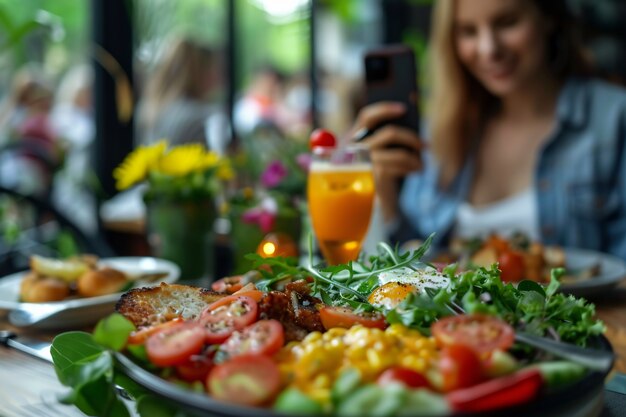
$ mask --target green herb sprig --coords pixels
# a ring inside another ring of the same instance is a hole
[[[312,278],[311,286],[313,295],[318,296],[325,304],[340,306],[347,305],[360,311],[371,311],[375,309],[366,299],[379,284],[378,277],[381,273],[404,267],[416,269],[424,265],[420,260],[430,247],[434,234],[427,238],[417,250],[403,253],[384,242],[378,244],[379,254],[370,256],[366,261],[354,261],[347,264],[332,266],[322,266],[315,264],[313,256],[313,237],[309,235],[309,255],[306,265],[299,267],[294,259],[276,258],[263,258],[255,254],[246,256],[252,261],[255,268],[266,265],[271,267],[271,273],[260,268],[264,278],[256,284],[259,289],[266,291],[270,290],[280,283],[301,279]]]

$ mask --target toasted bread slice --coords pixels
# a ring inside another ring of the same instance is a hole
[[[211,303],[228,295],[219,293],[203,288],[183,285],[163,283],[159,286],[133,289],[124,294],[116,304],[116,310],[135,324],[138,328],[152,325],[167,321],[177,317],[181,317],[186,320],[193,319],[199,316],[202,311]]]

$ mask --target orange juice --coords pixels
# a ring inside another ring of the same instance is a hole
[[[374,196],[374,182],[372,173],[371,164],[365,162],[343,165],[336,165],[325,162],[313,162],[310,169],[308,183],[308,204],[314,230],[322,252],[327,262],[332,265],[343,263],[356,259],[359,253],[368,228],[372,211]]]

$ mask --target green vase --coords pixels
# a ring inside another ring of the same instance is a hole
[[[153,255],[173,262],[181,268],[181,280],[204,280],[208,278],[208,283],[213,279],[214,271],[214,257],[215,247],[213,226],[216,216],[215,206],[213,200],[189,201],[185,202],[155,199],[147,202],[147,215],[148,239]]]

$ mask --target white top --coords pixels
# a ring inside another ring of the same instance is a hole
[[[497,233],[506,238],[517,232],[523,233],[532,240],[540,240],[537,204],[535,191],[532,187],[524,191],[500,201],[480,207],[475,207],[465,201],[459,206],[454,233],[456,237],[465,238],[487,237],[490,233]]]

